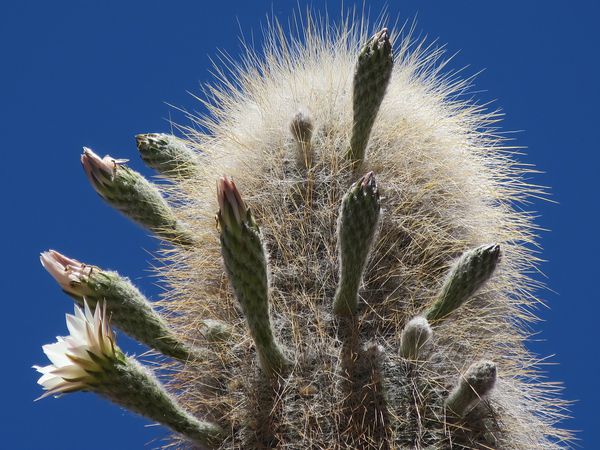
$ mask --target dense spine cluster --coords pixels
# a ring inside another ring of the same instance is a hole
[[[529,283],[523,271],[535,261],[525,246],[533,241],[529,218],[513,209],[510,201],[528,194],[518,187],[521,172],[502,152],[501,142],[487,128],[495,119],[475,106],[450,99],[464,86],[440,80],[435,64],[437,56],[412,51],[409,37],[393,52],[392,39],[385,28],[366,40],[365,29],[354,27],[320,33],[310,21],[303,42],[295,41],[292,49],[272,37],[262,64],[234,69],[239,86],[212,90],[212,119],[199,119],[207,134],[194,132],[190,141],[165,134],[142,134],[135,137],[143,161],[171,182],[158,187],[125,165],[126,160],[100,157],[86,147],[80,161],[93,187],[107,203],[169,244],[161,274],[171,289],[157,309],[127,278],[48,250],[41,256],[43,266],[88,315],[76,311],[78,324],[88,330],[85,336],[68,320],[71,335],[46,352],[54,365],[41,368],[41,383],[50,395],[87,389],[173,429],[175,445],[220,449],[275,448],[363,448],[386,449],[427,448],[559,448],[568,434],[556,428],[559,401],[528,378],[534,378],[519,322],[529,320]],[[106,317],[125,332],[166,357],[176,400],[149,371],[117,348]],[[101,351],[89,342],[95,326]],[[87,374],[78,381],[70,378],[71,373]],[[84,359],[77,352],[89,347]]]

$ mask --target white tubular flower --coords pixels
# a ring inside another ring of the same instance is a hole
[[[40,261],[42,265],[55,280],[64,291],[77,295],[82,295],[81,288],[81,283],[87,280],[92,270],[92,266],[84,264],[77,260],[68,257],[54,250],[50,250],[40,254]]]
[[[81,390],[87,390],[99,382],[98,375],[104,371],[104,365],[123,357],[121,352],[115,346],[115,339],[106,317],[106,308],[98,303],[93,314],[86,301],[84,304],[84,311],[75,305],[74,315],[66,314],[66,321],[70,335],[65,337],[57,337],[57,342],[43,346],[43,351],[53,364],[44,367],[32,366],[42,374],[38,382],[46,392],[36,400],[52,395],[56,395]]]
[[[118,165],[128,162],[128,159],[120,159],[114,158],[110,155],[106,155],[102,158],[87,147],[84,147],[82,156],[81,157],[81,162],[87,177],[94,188],[100,195],[104,196],[103,187],[113,181]]]

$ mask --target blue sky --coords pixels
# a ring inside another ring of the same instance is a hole
[[[133,449],[167,435],[161,427],[146,428],[147,422],[89,394],[78,394],[32,403],[40,393],[31,364],[46,362],[40,346],[65,333],[64,313],[71,310],[72,302],[60,292],[38,263],[38,254],[49,247],[105,267],[112,267],[131,277],[151,297],[158,292],[147,270],[157,244],[140,229],[104,205],[88,185],[78,161],[82,145],[133,160],[133,167],[149,175],[137,157],[133,136],[140,132],[169,131],[168,119],[186,120],[166,103],[200,111],[202,106],[187,93],[199,93],[200,82],[210,81],[210,58],[220,49],[239,55],[239,30],[257,37],[270,12],[285,20],[296,6],[297,2],[245,1],[151,1],[3,2],[0,8],[0,115],[3,219],[0,223],[5,258],[1,258],[3,315],[0,331],[4,352],[0,379],[3,393],[1,449]],[[485,69],[476,80],[479,100],[492,101],[505,112],[504,130],[525,130],[514,135],[516,144],[529,147],[522,161],[535,164],[543,173],[532,178],[534,183],[551,186],[552,198],[557,204],[535,200],[530,208],[540,213],[538,224],[551,232],[541,232],[546,282],[550,289],[540,294],[550,307],[539,312],[544,321],[534,326],[538,333],[530,346],[542,357],[555,354],[547,368],[549,379],[566,382],[565,398],[576,400],[565,426],[578,430],[582,448],[600,448],[598,427],[599,369],[596,333],[600,311],[598,288],[598,168],[599,43],[597,19],[600,13],[598,2],[497,2],[389,1],[389,16],[418,20],[417,30],[448,45],[449,52],[460,51],[451,64],[452,69],[467,66],[467,75]],[[142,352],[134,343],[121,339],[122,344],[129,352]],[[369,5],[375,16],[385,3],[373,0]],[[330,14],[335,17],[341,4],[327,1]],[[322,10],[325,3],[313,2],[314,8]]]

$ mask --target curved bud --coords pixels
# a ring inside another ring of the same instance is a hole
[[[358,181],[353,184],[342,200],[338,222],[338,231],[337,229],[340,272],[338,285],[334,301],[334,312],[339,315],[345,315],[354,314],[358,305],[358,293],[363,274],[375,235],[380,214],[380,202],[378,190],[375,178],[372,172],[369,172]]]
[[[425,316],[430,322],[442,320],[469,299],[477,290],[481,288],[494,272],[500,259],[501,253],[499,244],[493,244],[491,245],[485,245],[464,253],[457,261],[451,269],[442,288],[440,293],[432,306],[425,312]]]
[[[359,162],[364,160],[365,152],[373,125],[390,79],[393,67],[393,52],[387,29],[384,28],[369,39],[360,52],[356,66],[353,84],[353,125],[351,143],[347,156],[352,162]]]
[[[446,401],[446,405],[447,411],[459,417],[463,417],[477,405],[484,397],[488,395],[495,385],[497,375],[496,366],[492,361],[482,360],[471,365],[467,371],[460,379],[457,385],[449,395]]]
[[[90,149],[85,147],[81,158],[82,166],[93,188],[106,202],[134,221],[166,240],[179,245],[191,245],[195,242],[192,237],[177,219],[174,213],[155,185],[151,183],[140,174],[124,165],[127,160],[117,159],[107,156],[101,158]]]
[[[172,135],[162,133],[136,134],[136,143],[142,159],[148,166],[154,169],[158,172],[172,178],[189,178],[197,174],[198,156],[182,139]]]
[[[84,264],[74,259],[69,258],[53,250],[40,254],[40,260],[43,266],[55,279],[61,288],[83,307],[85,299],[93,308],[98,302],[103,301],[111,316],[113,323],[133,338],[167,355],[184,361],[200,356],[197,351],[189,347],[178,338],[159,314],[153,309],[152,305],[146,298],[129,280],[115,272],[103,270],[95,266]]]

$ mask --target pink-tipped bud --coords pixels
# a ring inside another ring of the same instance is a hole
[[[87,280],[92,269],[92,267],[84,264],[74,259],[69,258],[53,250],[40,253],[40,261],[42,265],[56,281],[62,289],[70,293],[80,295],[78,287]]]
[[[362,187],[367,189],[372,192],[375,193],[377,192],[377,186],[375,178],[374,173],[373,171],[370,171],[361,178],[360,182]]]
[[[247,217],[247,208],[233,180],[225,176],[219,178],[217,185],[217,195],[219,207],[218,220],[221,227],[231,228],[234,226],[239,227]]]
[[[125,159],[116,159],[108,155],[101,158],[90,149],[84,146],[81,158],[81,162],[87,177],[92,185],[99,194],[103,186],[110,183],[113,179],[118,165],[128,161]]]

